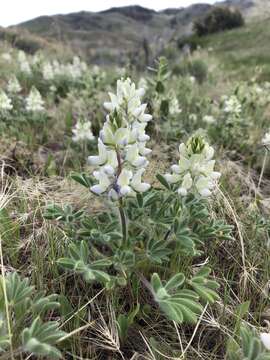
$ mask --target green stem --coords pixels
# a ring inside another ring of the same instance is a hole
[[[257,190],[261,189],[260,188],[261,183],[265,169],[267,157],[268,152],[266,148],[264,157],[263,162],[263,163],[259,179]]]
[[[126,216],[123,205],[123,202],[121,198],[119,200],[119,211],[121,223],[122,232],[123,242],[124,248],[126,248],[128,244],[128,230]]]

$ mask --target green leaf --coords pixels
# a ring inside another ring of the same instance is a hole
[[[207,277],[210,273],[211,269],[206,267],[202,269],[188,282],[191,286],[200,297],[203,301],[208,302],[211,304],[215,302],[215,301],[219,299],[219,296],[215,290],[219,288],[219,284],[216,282],[212,280],[207,279]]]
[[[96,281],[100,282],[104,284],[110,281],[110,276],[103,270],[107,267],[112,265],[112,261],[106,258],[96,260],[91,262],[89,258],[89,250],[88,246],[85,241],[81,241],[79,245],[72,242],[69,246],[69,257],[65,258],[60,258],[57,263],[62,267],[68,270],[74,271],[76,273],[81,274],[86,282],[91,282]]]
[[[167,318],[178,323],[184,323],[182,322],[192,323],[196,323],[198,316],[202,311],[203,309],[201,305],[198,301],[198,296],[197,298],[196,293],[190,290],[180,289],[184,284],[185,277],[182,273],[176,274],[169,280],[164,287],[157,273],[152,275],[151,282],[155,299],[159,305],[162,311],[166,314]]]
[[[22,343],[25,351],[33,354],[37,356],[45,356],[51,359],[57,359],[61,357],[61,352],[56,348],[56,344],[59,339],[67,334],[59,329],[59,323],[51,321],[43,324],[38,316],[33,322],[29,328],[25,328],[22,333]]]
[[[156,177],[159,182],[166,188],[169,190],[170,190],[170,186],[166,180],[161,174],[157,174]]]
[[[72,179],[85,187],[89,189],[93,184],[93,182],[92,178],[91,178],[84,173],[76,173],[74,172],[70,175]]]
[[[146,255],[151,261],[155,263],[162,264],[164,260],[165,262],[169,260],[168,254],[169,256],[172,252],[171,248],[167,248],[168,244],[162,240],[157,240],[151,239],[147,242]]]

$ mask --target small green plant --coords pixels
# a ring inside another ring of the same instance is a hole
[[[61,353],[57,348],[57,342],[67,334],[59,328],[59,323],[55,321],[46,321],[47,314],[56,310],[60,305],[55,294],[47,296],[41,292],[36,292],[33,286],[30,285],[28,279],[21,279],[17,273],[11,273],[1,278],[0,311],[1,317],[0,330],[1,328],[0,345],[2,351],[10,351],[10,359],[15,353],[24,354],[34,354],[38,356],[42,355],[54,359],[61,358]]]
[[[246,360],[269,360],[270,356],[269,347],[267,350],[262,341],[258,336],[255,330],[250,328],[243,324],[240,329],[240,336],[241,340],[240,344],[233,340],[229,344],[227,355],[229,360],[239,360],[237,359]]]

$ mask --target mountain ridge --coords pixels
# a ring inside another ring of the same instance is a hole
[[[232,6],[238,8],[248,18],[250,13],[257,13],[253,11],[259,3],[261,8],[268,0],[227,0],[213,5],[205,3],[191,5],[187,7],[182,7],[158,11],[137,5],[133,5],[122,7],[113,7],[109,9],[98,12],[83,11],[67,14],[61,14],[49,16],[42,16],[26,21],[10,28],[17,29],[24,29],[47,40],[54,39],[68,46],[79,55],[83,56],[92,61],[99,63],[109,63],[113,60],[120,64],[126,62],[126,58],[134,58],[135,62],[137,56],[150,56],[159,52],[162,47],[166,45],[175,34],[182,37],[191,33],[193,21],[202,16],[212,7],[217,5],[224,6]]]

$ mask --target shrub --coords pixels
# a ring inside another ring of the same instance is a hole
[[[202,83],[207,77],[208,70],[207,65],[204,61],[197,59],[196,60],[190,61],[188,64],[188,70],[189,74],[195,77],[199,83]]]
[[[204,17],[195,21],[193,25],[194,32],[199,36],[204,36],[209,34],[231,29],[243,26],[244,22],[243,16],[239,10],[233,10],[229,8],[225,7],[215,7],[207,13]]]
[[[177,64],[173,67],[172,71],[174,75],[187,76],[191,76],[195,77],[198,82],[201,83],[206,80],[208,72],[207,64],[203,61],[199,59],[195,59],[195,60],[182,61],[181,63]]]

